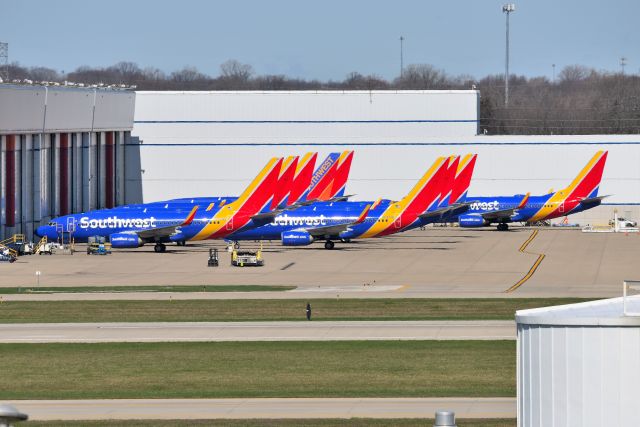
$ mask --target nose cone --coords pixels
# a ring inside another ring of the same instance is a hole
[[[44,226],[40,226],[36,229],[35,234],[39,237],[44,237],[51,238],[53,235],[53,227],[48,225],[42,225]]]

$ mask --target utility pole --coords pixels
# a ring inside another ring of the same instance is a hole
[[[0,79],[5,82],[7,82],[9,78],[8,67],[8,47],[9,47],[8,43],[0,42]]]
[[[552,64],[552,82],[555,83],[555,70],[556,64],[554,64],[556,63]]]
[[[623,56],[623,57],[620,58],[620,61],[621,71],[624,76],[625,72],[625,69],[627,58]]]
[[[399,39],[400,41],[400,77],[403,78],[403,69],[404,71],[403,62],[403,45],[404,37],[402,36],[401,35]]]
[[[506,45],[505,68],[505,106],[508,106],[508,93],[509,71],[509,19],[510,13],[515,12],[515,4],[510,3],[503,5],[502,10],[506,15]]]

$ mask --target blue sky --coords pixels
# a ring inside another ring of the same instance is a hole
[[[225,1],[112,0],[106,1],[66,0],[46,1],[2,0],[0,12],[0,40],[10,43],[10,61],[30,66],[41,65],[69,72],[80,65],[107,66],[123,60],[137,62],[141,67],[154,66],[168,72],[190,65],[210,75],[218,75],[220,63],[232,58],[252,65],[258,74],[283,74],[293,77],[342,80],[351,70],[392,79],[399,74],[399,36],[405,36],[405,64],[429,63],[454,75],[467,74],[476,77],[502,73],[504,69],[505,16],[500,10],[504,1],[484,0],[430,1],[327,0],[319,2],[285,0]],[[528,76],[545,75],[551,77],[553,62],[558,72],[564,65],[579,64],[602,70],[620,71],[619,57],[627,57],[627,73],[640,73],[640,1],[635,1],[515,0],[517,11],[511,15],[511,72]]]

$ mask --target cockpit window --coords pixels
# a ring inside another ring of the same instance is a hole
[[[54,226],[57,224],[54,222],[49,222],[48,225],[50,226]]]

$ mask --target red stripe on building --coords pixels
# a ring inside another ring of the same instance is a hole
[[[59,181],[60,203],[60,215],[65,215],[69,214],[69,160],[69,150],[68,133],[60,133],[59,156]]]
[[[15,227],[16,192],[15,173],[15,135],[6,135],[5,169],[6,219],[6,227]]]
[[[106,208],[114,208],[114,149],[113,132],[106,132],[105,155],[105,204]]]

